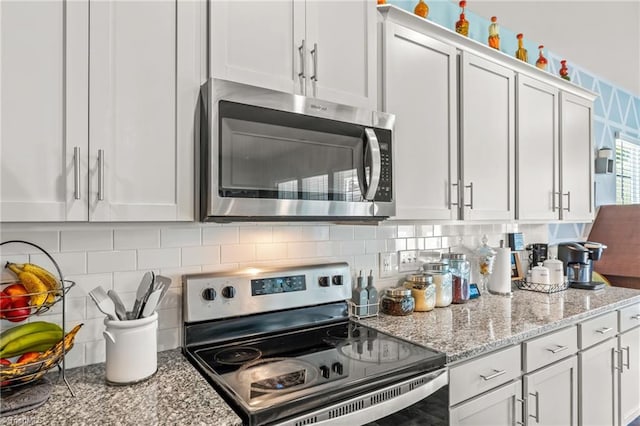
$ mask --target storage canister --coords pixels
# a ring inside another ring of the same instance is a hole
[[[445,307],[450,305],[452,301],[452,276],[447,263],[441,262],[433,262],[431,263],[425,263],[423,267],[424,271],[432,276],[436,291],[436,307]]]
[[[399,287],[395,288],[390,288],[386,289],[380,303],[380,308],[382,312],[389,315],[404,316],[411,314],[415,307],[415,301],[411,294],[411,290],[403,287]]]
[[[411,293],[415,301],[415,306],[414,311],[421,312],[431,311],[435,307],[436,301],[436,293],[432,275],[422,273],[424,274],[418,274],[408,275],[404,284],[405,288],[411,289]]]
[[[462,253],[445,253],[442,258],[448,258],[449,266],[452,276],[452,289],[453,295],[452,302],[458,304],[468,302],[470,295],[470,262],[466,259],[466,255]]]

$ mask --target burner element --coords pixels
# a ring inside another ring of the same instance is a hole
[[[262,356],[262,352],[260,350],[250,347],[234,347],[225,349],[215,354],[214,359],[217,363],[225,365],[240,365],[256,360]]]

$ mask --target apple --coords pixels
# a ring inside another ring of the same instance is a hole
[[[11,363],[11,361],[10,360],[5,358],[1,358],[0,361],[0,365],[10,365]]]
[[[31,308],[27,306],[27,307],[12,308],[5,311],[4,314],[5,319],[12,322],[19,322],[25,320],[31,313]]]
[[[18,364],[26,364],[34,362],[39,356],[41,352],[26,352],[20,356],[16,362]]]
[[[11,301],[11,297],[7,295],[3,292],[0,292],[0,317],[4,317],[4,312],[8,309],[10,309],[12,305]]]
[[[25,296],[29,293],[22,284],[18,283],[14,283],[4,288],[3,292],[5,296],[10,296],[11,306],[15,308],[16,307],[24,307],[28,306],[30,300],[30,296]]]

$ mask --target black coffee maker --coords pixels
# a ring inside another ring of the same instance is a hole
[[[543,263],[548,257],[548,244],[544,243],[534,243],[526,246],[526,250],[530,252],[529,255],[529,270],[533,267],[538,265],[538,263]]]
[[[606,246],[600,243],[586,241],[588,242],[576,242],[560,243],[558,246],[558,259],[562,261],[569,283],[570,287],[583,289],[596,290],[604,287],[604,284],[599,282],[596,283],[592,282],[593,266],[593,262],[600,259]]]

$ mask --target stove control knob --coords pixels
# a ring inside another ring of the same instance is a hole
[[[236,294],[236,289],[232,286],[227,286],[222,289],[222,293],[223,297],[228,298],[234,298]]]
[[[332,366],[332,370],[339,375],[342,375],[343,373],[343,364],[339,362],[335,362]]]
[[[202,293],[203,300],[204,299],[208,301],[212,301],[216,299],[217,295],[215,289],[211,288],[205,288]]]
[[[322,376],[327,379],[330,377],[330,371],[329,367],[322,365],[324,366],[320,366],[319,369],[321,373]]]

